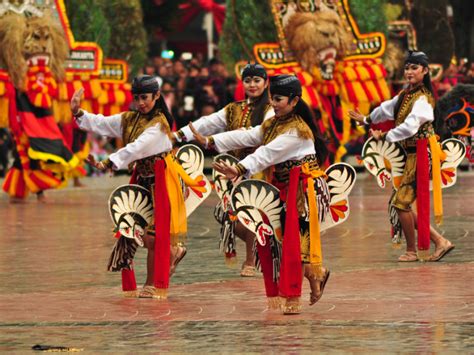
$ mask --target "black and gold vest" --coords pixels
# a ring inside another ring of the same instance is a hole
[[[121,122],[123,130],[122,135],[124,145],[134,142],[146,129],[156,125],[156,124],[160,123],[161,130],[165,133],[170,133],[170,128],[165,116],[161,111],[157,110],[150,114],[145,115],[135,111],[127,111],[122,114],[122,122]],[[154,175],[154,164],[156,160],[164,158],[169,152],[165,152],[163,153],[148,157],[135,161],[137,172],[139,176],[149,176]]]
[[[263,144],[266,145],[282,134],[294,129],[297,131],[298,137],[305,139],[311,139],[314,141],[313,133],[310,128],[300,116],[293,113],[281,118],[274,117],[267,120],[262,124]],[[319,169],[316,154],[310,154],[299,160],[292,160],[276,164],[274,168],[274,178],[277,182],[282,183],[288,182],[290,170],[295,166],[299,166],[305,163],[309,163],[311,170]]]
[[[415,102],[422,96],[426,96],[428,102],[434,109],[434,99],[430,91],[425,86],[421,85],[411,90],[403,90],[400,94],[394,110],[395,126],[398,126],[403,123],[412,110]],[[435,134],[433,126],[431,122],[425,122],[419,129],[415,135],[404,140],[405,141],[400,142],[404,148],[412,148],[416,146],[416,140],[430,137]]]
[[[254,104],[250,102],[250,103],[246,100],[242,101],[239,101],[228,104],[224,109],[225,110],[227,126],[225,130],[230,131],[243,128],[247,129],[252,127],[251,116],[254,109]],[[232,152],[233,155],[240,159],[241,159],[255,150],[252,148],[244,148]],[[264,115],[271,109],[271,105],[267,104],[264,111]],[[264,117],[262,117],[263,122]]]

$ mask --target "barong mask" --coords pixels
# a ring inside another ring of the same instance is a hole
[[[126,238],[133,239],[140,246],[144,245],[143,239],[147,227],[153,222],[153,212],[152,195],[148,190],[138,185],[122,185],[113,191],[109,198],[109,209],[110,215],[115,226],[115,230]]]

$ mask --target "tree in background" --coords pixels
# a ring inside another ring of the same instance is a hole
[[[102,48],[106,57],[126,60],[131,65],[132,76],[143,66],[146,60],[148,49],[148,45],[146,33],[143,24],[143,14],[140,0],[115,0],[111,1],[103,0],[65,0],[66,9],[74,36],[77,41],[93,41],[98,43]]]
[[[226,17],[219,43],[219,52],[221,60],[225,63],[229,70],[232,72],[236,62],[240,60],[253,60],[253,46],[258,43],[267,42],[277,42],[277,36],[269,1],[241,0],[227,0],[226,5]]]
[[[411,16],[411,20],[415,27],[417,32],[417,40],[419,49],[425,52],[433,63],[441,63],[446,69],[449,65],[454,52],[454,36],[447,17],[447,10],[448,0],[418,0],[414,2]]]
[[[388,34],[387,21],[384,10],[388,2],[387,0],[350,0],[349,3],[351,13],[355,19],[361,33],[376,32],[381,32],[386,35]]]

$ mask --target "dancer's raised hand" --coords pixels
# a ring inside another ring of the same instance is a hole
[[[203,146],[207,149],[208,147],[208,141],[207,137],[204,136],[199,133],[195,128],[192,123],[191,121],[189,124],[189,126],[193,134],[195,139],[199,144]]]
[[[365,123],[364,121],[365,117],[357,108],[354,110],[349,110],[349,117],[353,120],[357,121],[359,124],[363,124]]]
[[[84,88],[82,87],[77,90],[74,93],[71,99],[70,105],[72,114],[75,115],[77,115],[79,111],[81,102],[81,98],[83,94],[84,90]]]
[[[102,161],[96,161],[93,155],[89,154],[86,160],[85,161],[92,166],[98,170],[103,171],[105,171],[110,170],[110,166]]]
[[[376,130],[370,129],[370,133],[377,141],[383,138],[383,132],[380,130]]]
[[[224,161],[214,161],[212,165],[215,170],[221,173],[226,176],[229,180],[236,181],[238,177],[239,179],[239,172],[236,167],[231,165],[228,163]]]

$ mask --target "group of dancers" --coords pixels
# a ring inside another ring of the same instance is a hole
[[[122,271],[123,289],[128,296],[144,298],[166,299],[170,276],[187,251],[180,237],[186,233],[186,217],[183,211],[183,197],[180,193],[180,181],[172,178],[176,163],[174,148],[177,143],[195,141],[203,147],[220,153],[229,152],[239,161],[236,165],[216,160],[212,167],[236,185],[242,178],[263,179],[279,189],[279,195],[284,207],[280,217],[282,229],[281,257],[278,275],[272,266],[272,254],[268,247],[255,242],[256,235],[230,214],[225,214],[219,222],[231,226],[230,231],[246,243],[246,256],[240,272],[242,276],[253,276],[255,272],[255,251],[262,269],[269,307],[282,309],[284,314],[301,313],[301,293],[303,277],[307,279],[311,289],[310,304],[316,303],[323,294],[330,272],[322,263],[319,234],[320,226],[328,214],[330,196],[326,172],[321,168],[326,162],[327,151],[326,144],[318,129],[313,112],[302,98],[302,86],[295,75],[280,75],[269,78],[263,66],[249,63],[243,68],[242,77],[246,100],[232,103],[216,113],[201,118],[176,132],[170,130],[171,115],[165,104],[156,78],[146,75],[135,78],[132,84],[132,94],[136,110],[107,117],[87,112],[80,108],[82,91],[78,89],[71,101],[71,110],[80,128],[105,136],[121,138],[125,146],[98,163],[92,159],[88,162],[100,170],[133,169],[132,182],[154,192],[154,224],[148,228],[143,241],[147,251],[147,276],[143,288],[138,292],[131,262],[115,269]],[[386,120],[395,120],[395,127],[387,132],[371,131],[373,138],[402,143],[408,153],[402,181],[391,202],[398,214],[407,243],[406,253],[399,258],[400,262],[418,261],[415,232],[420,221],[411,207],[417,196],[416,171],[419,167],[417,163],[417,141],[429,139],[435,134],[432,126],[434,101],[431,89],[427,56],[421,52],[410,52],[405,62],[405,76],[408,86],[399,95],[382,104],[366,117],[357,111],[350,111],[350,117],[361,124],[377,123]],[[455,246],[429,226],[431,239],[435,245],[435,251],[427,260],[438,261]],[[187,183],[200,188],[199,182],[188,179]]]

